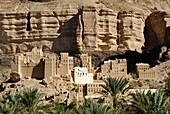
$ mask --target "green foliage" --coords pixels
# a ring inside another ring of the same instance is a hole
[[[153,93],[150,91],[144,92],[146,91],[139,91],[135,93],[130,94],[129,100],[124,100],[123,104],[119,105],[120,101],[120,95],[124,93],[124,91],[128,90],[129,85],[127,87],[128,82],[126,79],[120,78],[109,78],[105,80],[106,85],[104,86],[106,94],[104,95],[109,95],[114,98],[116,98],[114,102],[116,103],[115,107],[107,104],[99,103],[93,101],[89,99],[85,99],[83,103],[84,104],[79,104],[75,101],[72,102],[68,105],[62,104],[58,102],[44,103],[42,100],[43,96],[39,93],[38,89],[30,88],[26,88],[18,92],[19,91],[14,91],[1,96],[0,99],[0,114],[168,114],[170,109],[170,104],[168,101],[169,94],[169,90],[163,90],[165,91],[157,90],[157,91]]]
[[[120,109],[116,109],[109,106],[105,104],[102,104],[94,102],[93,101],[89,99],[85,99],[84,103],[82,103],[84,104],[79,106],[77,111],[76,114],[121,114],[123,111]]]
[[[149,83],[149,80],[147,79],[145,79],[145,82]]]
[[[22,111],[22,104],[20,103],[21,97],[20,99],[20,94],[18,92],[14,91],[15,92],[8,93],[4,95],[1,97],[0,98],[0,113],[5,114],[17,114]]]
[[[95,103],[88,99],[85,99],[85,100],[82,106],[79,107],[80,111],[79,112],[81,111],[82,112],[78,114],[81,114],[83,111],[83,114],[104,114],[108,112],[109,108],[108,106]]]
[[[132,73],[132,77],[133,79],[137,79],[138,78],[136,73]]]
[[[19,92],[15,91],[14,91],[10,93],[8,93],[0,97],[0,113],[7,114],[18,114],[22,113],[27,114],[38,114],[44,112],[42,109],[43,106],[42,105],[41,99],[42,97],[38,91],[38,89],[30,88],[26,88]]]
[[[120,77],[122,78],[116,78],[108,77],[105,81],[104,79],[105,85],[100,85],[103,89],[102,94],[105,96],[111,96],[113,101],[113,107],[116,108],[119,103],[122,93],[123,94],[131,88],[131,86],[128,86],[128,80],[125,78]]]
[[[166,95],[166,96],[170,97],[170,88],[166,89],[164,91]]]
[[[41,113],[43,112],[42,107],[41,109],[43,102],[42,104],[41,98],[42,100],[42,93],[41,95],[38,91],[38,89],[33,88],[27,89],[29,88],[26,88],[22,90],[20,94],[21,98],[21,102],[24,106],[25,110],[25,114],[27,112],[32,114]]]
[[[132,100],[130,101],[131,107],[135,113],[140,114],[168,114],[170,109],[170,103],[166,100],[168,100],[168,98],[165,93],[159,90],[158,90],[154,93],[153,93],[150,91],[138,91],[135,93],[129,95],[132,97]]]
[[[74,113],[76,110],[76,106],[77,106],[75,101],[72,102],[68,105],[64,105],[57,102],[54,102],[50,104],[49,111],[50,114],[74,114]]]

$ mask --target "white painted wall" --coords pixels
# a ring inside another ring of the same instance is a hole
[[[85,67],[75,67],[74,70],[74,79],[75,83],[80,84],[93,83],[93,73],[88,73],[88,69]]]

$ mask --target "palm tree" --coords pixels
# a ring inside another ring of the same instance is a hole
[[[16,114],[21,113],[21,112],[23,108],[22,104],[20,102],[21,98],[20,100],[20,94],[18,92],[14,91],[15,92],[8,93],[4,95],[3,94],[0,98],[0,113],[7,114]]]
[[[20,94],[21,94],[21,103],[24,105],[25,109],[25,113],[33,114],[42,113],[44,112],[43,109],[42,94],[41,95],[38,91],[38,89],[32,88],[26,88],[22,90]]]
[[[52,102],[53,103],[49,104],[48,109],[49,111],[46,113],[55,114],[75,114],[76,108],[77,105],[75,101],[71,102],[69,105],[65,105],[58,102],[54,102],[56,101]]]
[[[164,91],[167,96],[170,97],[170,88],[166,89]]]
[[[130,86],[128,84],[128,80],[125,78],[121,78],[123,77],[116,78],[108,77],[108,79],[107,77],[105,81],[104,79],[105,85],[100,85],[103,89],[101,93],[106,97],[111,96],[113,103],[113,108],[116,108],[118,104],[119,106],[120,102],[119,104],[121,96],[121,95],[125,93],[124,92],[128,91],[130,88]]]
[[[167,100],[168,98],[165,94],[165,93],[159,90],[155,90],[157,91],[154,93],[153,93],[149,90],[150,91],[145,92],[147,91],[138,91],[135,93],[130,94],[130,95],[132,98],[132,100],[130,102],[133,112],[139,114],[168,114],[170,109],[170,104]]]
[[[77,114],[114,114],[113,111],[115,110],[110,109],[112,108],[107,105],[101,104],[94,102],[89,99],[85,99],[83,105],[78,106],[76,113]]]

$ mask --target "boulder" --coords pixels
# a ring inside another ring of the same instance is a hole
[[[20,81],[20,76],[18,72],[12,71],[10,74],[10,81],[12,82],[16,82]]]

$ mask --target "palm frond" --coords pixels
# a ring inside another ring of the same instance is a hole
[[[158,89],[158,90],[155,91],[157,92],[152,93],[150,90],[146,92],[147,91],[137,91],[134,93],[130,94],[130,95],[132,98],[131,103],[131,107],[135,109],[133,110],[140,112],[142,114],[146,114],[151,113],[156,114],[168,112],[170,109],[170,103],[168,102],[167,101],[168,97],[165,94],[165,93]],[[162,111],[163,110],[165,111]]]
[[[131,87],[132,86],[128,86],[128,80],[126,78],[120,77],[116,78],[108,77],[108,79],[107,77],[105,81],[104,79],[105,84],[101,85],[100,85],[103,89],[101,93],[105,96],[103,97],[110,96],[111,96],[113,101],[113,107],[116,108],[116,105],[119,104],[120,95],[123,94],[128,91]]]

